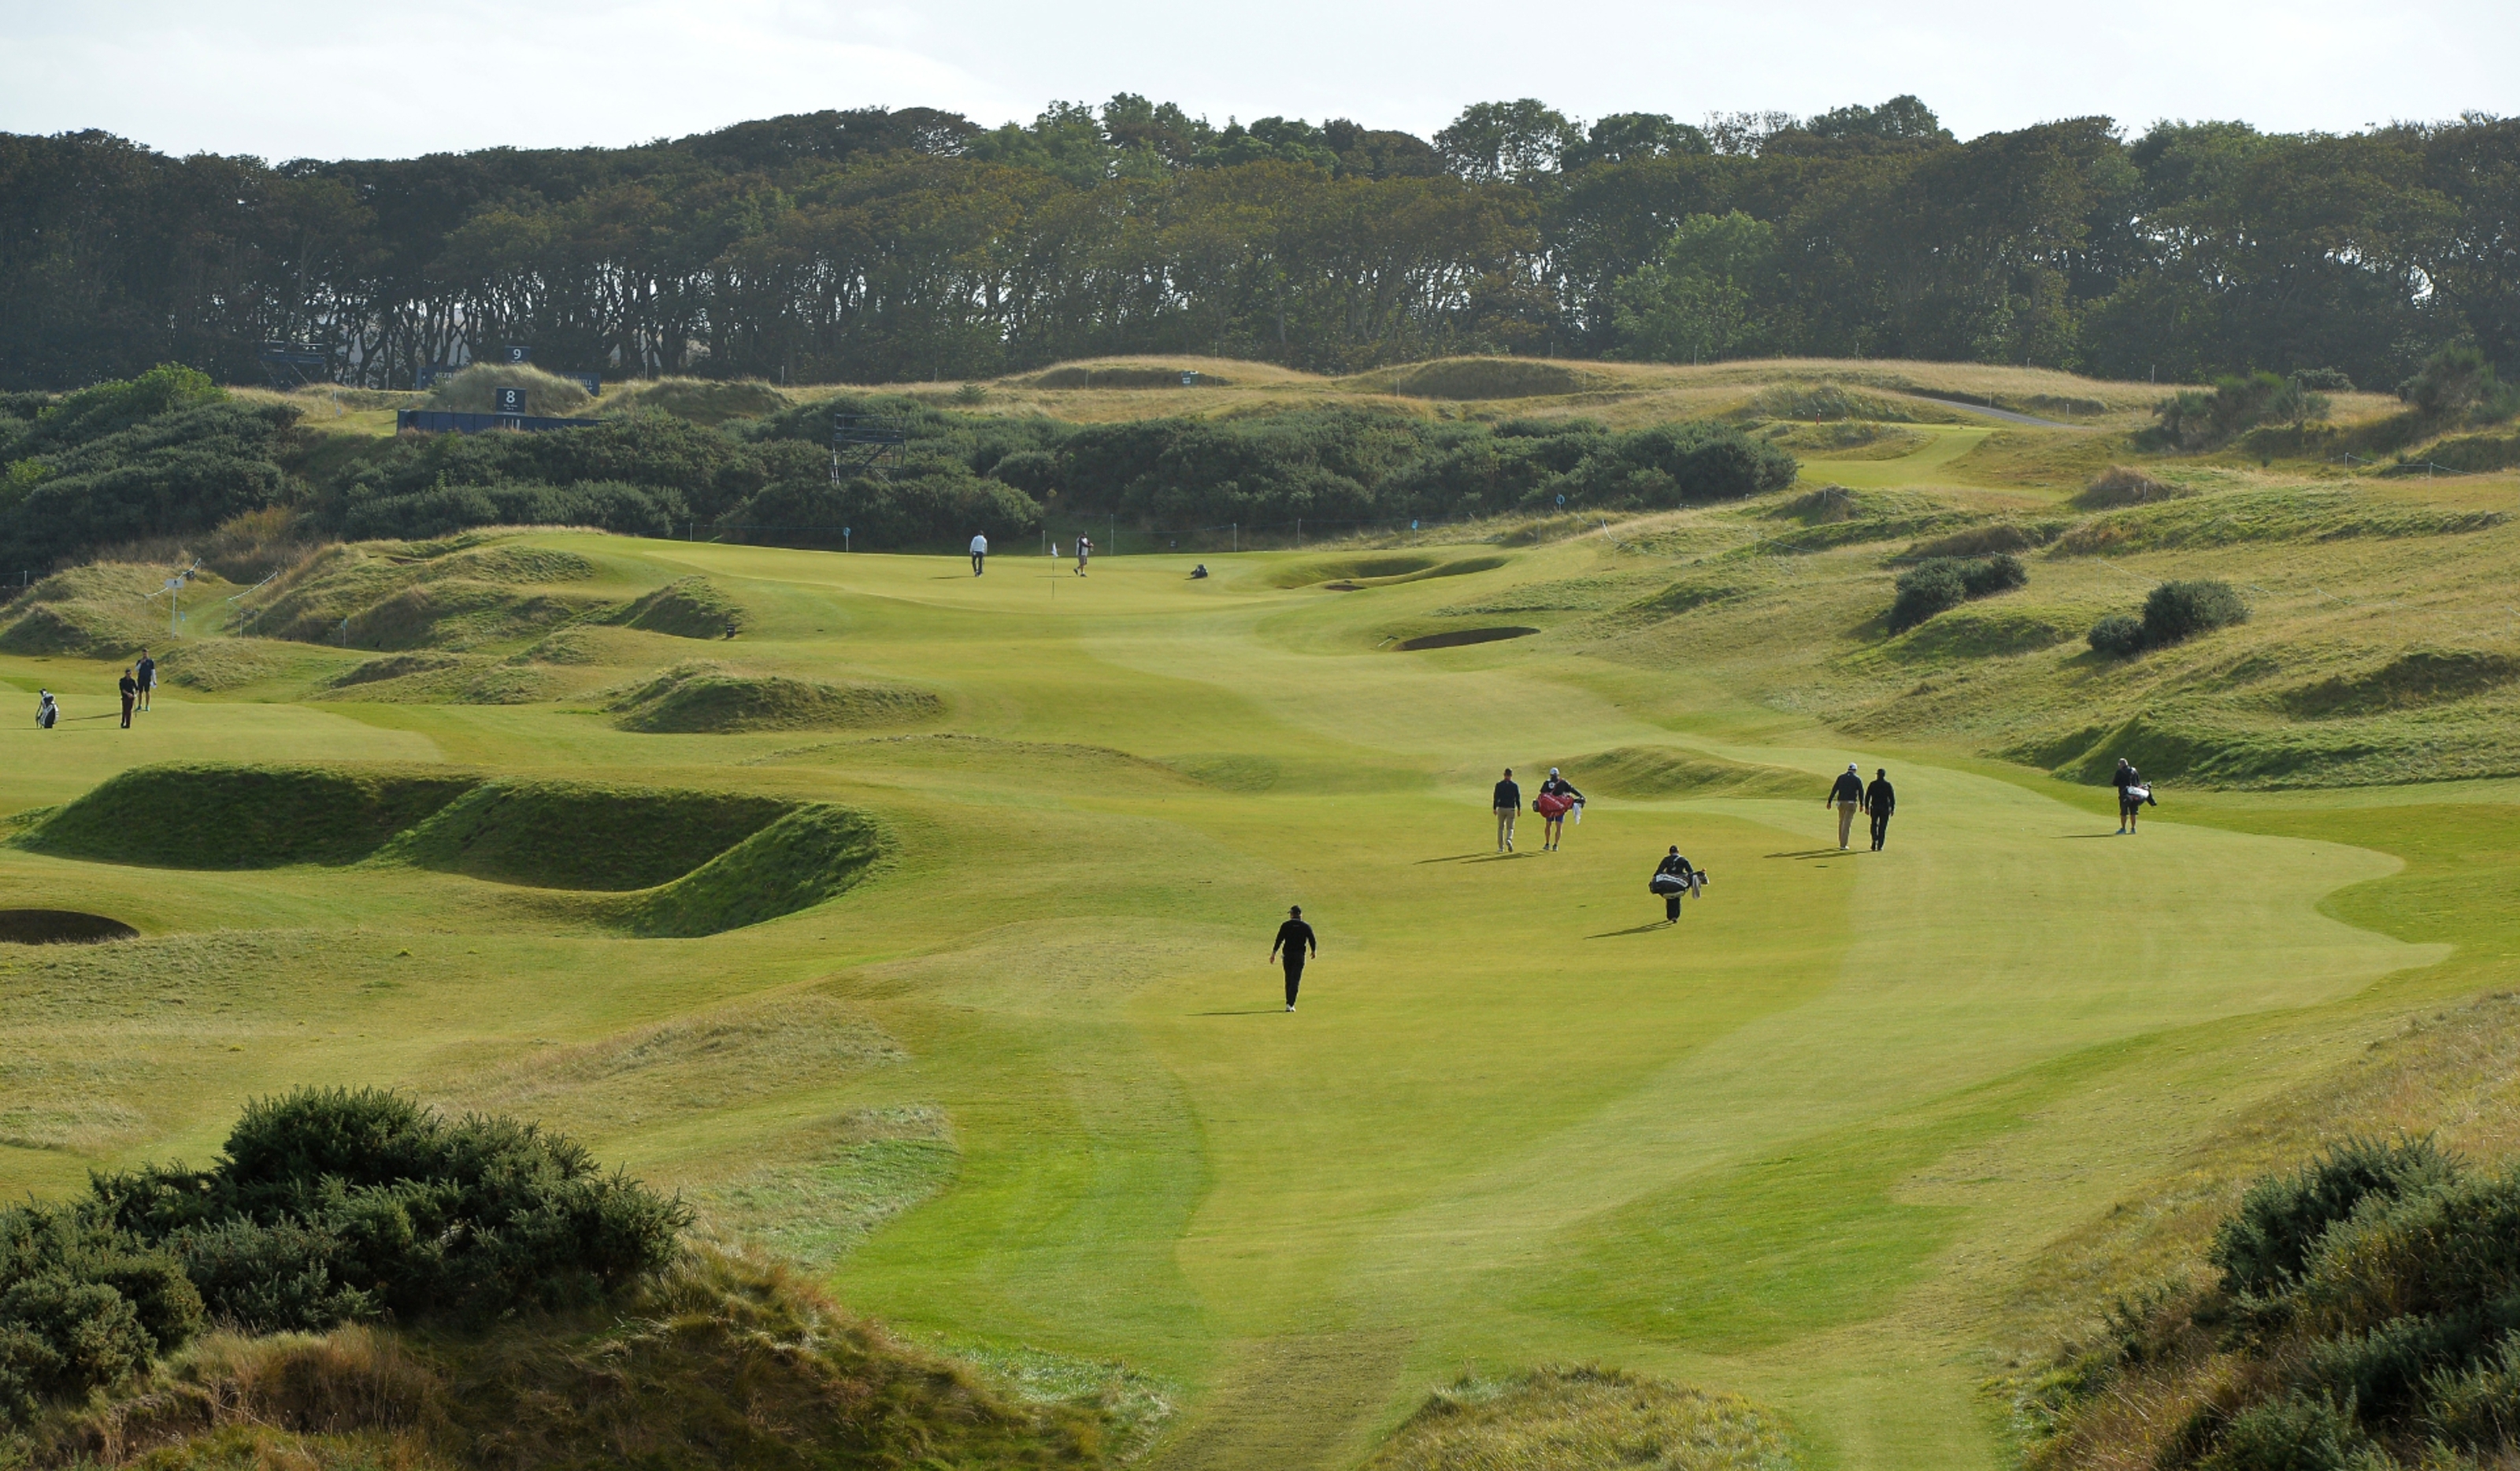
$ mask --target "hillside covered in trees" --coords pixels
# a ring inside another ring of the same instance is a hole
[[[1219,126],[1125,94],[993,130],[934,110],[826,111],[636,147],[337,161],[168,156],[105,133],[0,137],[0,387],[63,389],[178,360],[238,380],[267,340],[327,350],[344,381],[407,388],[419,369],[523,340],[552,368],[860,382],[985,378],[1092,354],[1202,352],[1333,372],[1465,351],[1685,362],[1766,354],[1972,360],[2181,382],[2254,369],[2391,388],[2444,344],[2470,340],[2509,378],[2520,361],[2520,118],[2393,124],[2347,136],[2265,134],[2242,122],[2161,122],[2138,134],[2091,116],[1958,141],[1913,97],[1809,117],[1730,113],[1696,125],[1638,112],[1579,123],[1534,100],[1474,106],[1433,137],[1273,117]]]

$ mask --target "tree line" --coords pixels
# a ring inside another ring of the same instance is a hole
[[[2481,114],[2341,134],[2268,134],[2241,122],[2161,122],[2136,134],[2092,116],[1958,140],[1914,97],[1819,114],[1611,115],[1582,125],[1535,100],[1475,105],[1433,137],[1276,117],[1217,127],[1175,107],[1126,95],[993,129],[931,109],[826,111],[625,149],[496,150],[390,161],[174,157],[101,132],[0,136],[0,386],[63,389],[181,360],[228,380],[251,378],[263,342],[322,350],[343,381],[409,387],[418,371],[526,341],[554,369],[859,382],[977,379],[1098,353],[1215,353],[1332,372],[1462,351],[1690,362],[1765,353],[2016,362],[2191,383],[2224,373],[2325,374],[2363,386],[2394,386],[2443,346],[2469,343],[2508,378],[2520,370],[2520,123]]]

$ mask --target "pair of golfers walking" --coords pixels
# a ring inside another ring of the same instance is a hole
[[[1835,807],[1838,815],[1837,847],[1842,851],[1850,849],[1854,821],[1859,812],[1869,817],[1870,851],[1884,850],[1888,826],[1896,805],[1895,788],[1887,778],[1886,769],[1876,769],[1875,778],[1868,785],[1862,780],[1858,764],[1852,762],[1836,780],[1823,803]]]

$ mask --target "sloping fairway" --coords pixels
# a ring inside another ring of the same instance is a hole
[[[0,793],[17,811],[74,802],[124,766],[164,760],[430,763],[506,782],[400,819],[417,864],[239,869],[240,838],[200,836],[196,869],[127,867],[114,825],[190,820],[179,800],[102,805],[83,847],[0,848],[0,908],[81,910],[131,923],[139,940],[0,951],[0,1190],[68,1191],[95,1165],[211,1153],[242,1098],[298,1083],[397,1083],[448,1103],[528,1111],[733,1222],[812,1250],[848,1305],[952,1350],[1098,1382],[1117,1360],[1178,1403],[1151,1466],[1289,1471],[1359,1464],[1440,1385],[1586,1361],[1717,1395],[1745,1446],[1792,1442],[1804,1465],[1949,1471],[2002,1463],[1998,1414],[1977,1389],[1998,1306],[2045,1241],[2104,1208],[2176,1147],[2443,995],[2442,947],[2333,918],[2331,895],[2395,874],[2385,814],[2357,822],[2357,843],[2184,824],[2176,788],[2136,838],[2115,837],[2093,790],[1949,750],[1851,746],[1817,724],[1827,691],[1754,700],[1718,683],[1704,643],[1654,659],[1567,615],[1609,617],[1671,581],[1604,536],[1528,547],[1109,559],[1085,580],[1027,562],[838,555],[536,533],[517,545],[601,564],[608,598],[702,585],[741,612],[730,665],[829,690],[935,691],[904,717],[949,729],[620,727],[603,704],[288,703],[167,690],[135,731],[0,729]],[[1552,761],[1594,799],[1553,854],[1526,813],[1517,854],[1496,854],[1488,785],[1510,764],[1529,794]],[[1821,795],[1848,761],[1890,767],[1901,798],[1887,853],[1840,852]],[[639,846],[651,821],[701,827],[719,857],[655,890],[559,903],[496,878],[624,888],[663,876]],[[1550,627],[1531,638],[1397,653],[1394,633],[1520,602]],[[555,782],[736,793],[760,805],[583,813]],[[1290,1016],[1264,954],[1288,903],[1319,926],[1323,947]],[[1643,880],[1675,842],[1714,879],[1671,928]],[[0,678],[86,691],[105,666],[10,657]],[[817,864],[859,881],[799,896],[781,887]],[[599,671],[634,691],[676,654]],[[2507,783],[2432,799],[2499,807]]]

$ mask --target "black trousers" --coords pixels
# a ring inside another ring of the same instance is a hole
[[[1682,895],[1677,892],[1665,896],[1667,922],[1677,922],[1680,916],[1682,901]]]
[[[1876,813],[1871,816],[1870,823],[1871,849],[1879,852],[1885,844],[1887,828],[1892,815],[1888,813]]]
[[[124,693],[121,697],[121,717],[120,724],[122,728],[127,729],[131,727],[131,719],[134,708],[134,695]]]
[[[982,574],[984,558],[986,554],[979,553],[970,554],[973,572],[975,576]]]
[[[1302,958],[1288,957],[1283,963],[1284,977],[1285,1004],[1290,1007],[1295,1004],[1305,962]]]

